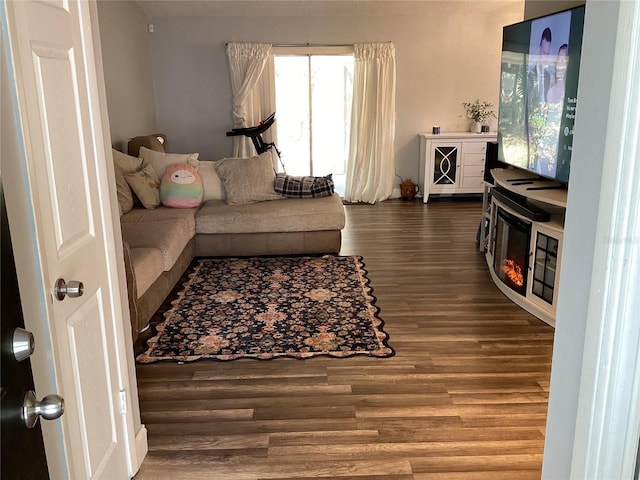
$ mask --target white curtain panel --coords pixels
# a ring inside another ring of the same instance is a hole
[[[232,111],[233,123],[233,128],[244,128],[256,125],[260,122],[264,113],[255,107],[263,103],[260,99],[260,89],[256,88],[269,56],[271,45],[258,43],[228,43],[227,48],[227,53],[229,64],[233,97],[233,107]],[[250,138],[243,136],[234,136],[232,157],[247,157],[256,154]]]
[[[351,134],[345,192],[345,200],[352,202],[374,203],[388,199],[392,195],[395,172],[394,157],[396,72],[395,59],[395,49],[393,43],[354,44],[354,87],[351,126]]]

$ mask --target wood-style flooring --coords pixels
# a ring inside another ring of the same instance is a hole
[[[165,363],[137,366],[142,420],[148,430],[149,453],[135,479],[331,479],[424,480],[447,479],[475,480],[540,479],[554,330],[506,299],[493,284],[484,259],[475,242],[482,204],[477,200],[416,202],[394,200],[372,206],[346,205],[347,221],[341,254],[362,254],[395,355],[391,358],[346,358],[278,359],[270,361],[242,360],[230,362],[205,361],[182,365]]]

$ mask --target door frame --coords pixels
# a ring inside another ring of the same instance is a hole
[[[587,1],[586,7],[576,123],[568,197],[558,305],[549,398],[542,479],[633,478],[639,461],[640,417],[640,330],[637,313],[640,307],[640,185],[637,180],[640,169],[640,1],[612,0],[607,2]]]
[[[114,307],[114,312],[119,313],[119,324],[122,328],[123,342],[120,346],[122,353],[120,359],[123,363],[121,367],[121,390],[125,389],[128,393],[126,399],[126,409],[131,414],[126,417],[125,431],[129,433],[126,439],[127,445],[130,475],[135,474],[140,467],[148,451],[147,430],[141,419],[140,413],[135,359],[129,307],[123,246],[122,242],[114,242],[111,258],[111,270],[114,275],[115,282],[112,286],[112,291],[117,292],[119,310]],[[112,145],[106,141],[111,138],[108,113],[107,98],[102,56],[97,1],[91,0],[89,4],[94,57],[95,61],[100,112],[105,163],[111,207],[110,212],[110,222],[104,222],[112,228],[112,238],[117,239],[122,238],[118,201],[112,150]]]
[[[51,293],[46,290],[40,262],[41,254],[36,235],[36,220],[31,202],[32,194],[29,178],[25,133],[19,130],[20,107],[16,97],[9,85],[15,83],[16,79],[10,59],[9,37],[5,6],[0,8],[1,34],[0,41],[2,80],[0,87],[3,101],[0,107],[1,159],[0,174],[3,179],[7,210],[12,236],[15,240],[14,255],[26,328],[34,333],[38,345],[32,359],[35,386],[39,396],[58,391],[52,336],[45,301]],[[98,111],[94,112],[94,120],[102,141],[96,154],[105,160],[99,167],[100,184],[95,186],[110,206],[100,211],[107,237],[114,239],[106,245],[108,267],[112,294],[111,301],[116,322],[117,357],[110,366],[118,372],[118,388],[124,394],[125,412],[121,415],[129,476],[133,476],[139,468],[148,450],[146,428],[141,424],[127,295],[122,243],[115,240],[121,237],[111,146],[106,141],[110,136],[99,33],[97,3],[82,1],[90,14],[81,18],[83,32],[89,32],[88,38],[92,43],[87,50],[87,64],[96,68],[90,68],[91,81],[97,88]],[[54,478],[70,478],[70,467],[67,463],[65,451],[68,445],[60,422],[41,422],[50,476]]]

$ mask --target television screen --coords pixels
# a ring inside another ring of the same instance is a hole
[[[504,27],[501,66],[501,75],[499,103],[498,138],[499,145],[498,160],[506,163],[564,183],[568,183],[572,149],[585,7],[584,6]]]

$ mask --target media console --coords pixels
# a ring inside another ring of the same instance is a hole
[[[513,193],[503,187],[496,186],[491,190],[491,194],[502,203],[510,207],[518,213],[531,220],[542,222],[546,222],[550,220],[550,213],[542,207],[529,201],[526,197]]]
[[[566,189],[558,183],[538,177],[534,174],[513,169],[492,169],[491,173],[495,184],[485,191],[483,222],[488,220],[489,226],[486,237],[483,241],[487,263],[494,283],[512,301],[550,325],[554,326],[564,229],[564,217],[566,205]]]
[[[540,177],[533,173],[525,171],[508,168],[490,170],[496,185],[504,188],[515,194],[526,198],[530,201],[538,201],[551,206],[566,208],[567,192],[566,187],[558,182]]]

